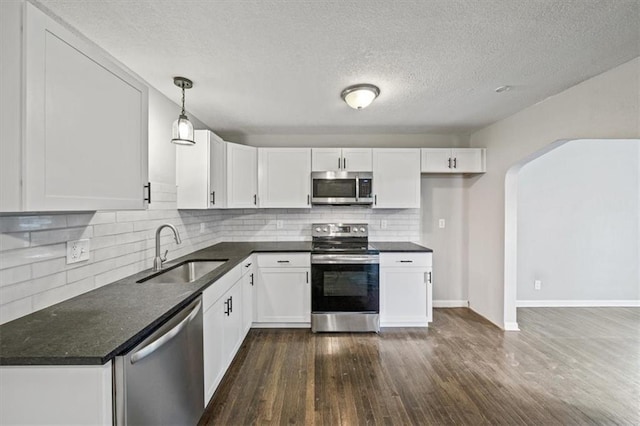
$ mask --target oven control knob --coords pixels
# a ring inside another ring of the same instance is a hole
[[[363,227],[361,227],[360,230],[360,232],[366,232],[365,228]]]
[[[320,227],[316,227],[315,230],[317,232],[321,232],[322,229]]]
[[[321,230],[324,232],[328,232],[328,227],[327,229],[326,227]]]
[[[352,232],[357,233],[358,232],[358,228],[356,228],[354,227]]]

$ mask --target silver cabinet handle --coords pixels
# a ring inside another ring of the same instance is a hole
[[[290,263],[290,261],[288,260],[278,260],[277,263]]]
[[[212,205],[215,205],[215,191],[214,191],[212,192],[211,193],[211,197],[210,201]]]
[[[245,264],[244,267],[247,268],[251,266],[253,264],[251,263],[247,263],[249,264]]]
[[[374,195],[374,204],[377,205],[377,195],[378,194]]]
[[[411,260],[400,260],[397,262],[402,263],[413,263],[413,261]]]
[[[306,271],[306,283],[309,283],[309,273],[310,272]]]
[[[257,194],[254,194],[253,199],[254,197],[254,205],[257,205]]]
[[[308,193],[307,198],[307,205],[310,205],[310,196]]]
[[[202,302],[198,302],[189,315],[181,321],[174,327],[160,337],[136,352],[131,357],[131,364],[134,364],[148,356],[170,341],[180,333],[197,315],[201,307]]]
[[[347,170],[346,169],[346,158],[343,158],[343,169]]]
[[[448,168],[452,169],[450,168],[452,168],[451,166],[452,160],[450,157],[448,160]]]
[[[338,168],[341,169],[341,160],[339,156],[338,159]]]
[[[428,272],[428,281],[431,285],[432,281],[432,272]]]
[[[457,168],[457,158],[454,158],[453,161],[453,168]]]

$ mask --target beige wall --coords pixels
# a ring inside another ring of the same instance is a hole
[[[466,200],[469,218],[468,225],[468,289],[471,308],[500,326],[504,326],[504,279],[505,175],[508,169],[517,162],[559,139],[592,138],[640,138],[640,57],[636,59],[599,75],[472,134],[470,140],[470,147],[487,147],[487,173],[466,181],[467,187]]]

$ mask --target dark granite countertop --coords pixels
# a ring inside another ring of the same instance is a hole
[[[370,242],[370,245],[376,248],[382,252],[433,252],[433,250],[429,248],[413,243],[408,242]]]
[[[191,302],[208,287],[254,252],[307,252],[311,250],[311,242],[222,242],[166,263],[166,267],[192,259],[215,260],[229,259],[226,263],[208,274],[190,284],[136,283],[153,272],[149,269],[15,320],[0,326],[0,365],[102,365],[133,347],[163,322]],[[380,251],[401,252],[415,251],[429,252],[433,251],[413,243],[401,242],[371,242]]]

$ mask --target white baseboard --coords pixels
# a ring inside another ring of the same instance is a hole
[[[504,330],[507,331],[520,331],[519,327],[517,322],[505,322],[504,325]]]
[[[469,305],[467,300],[433,300],[433,307],[436,308],[445,308],[468,307]]]
[[[516,300],[516,307],[640,307],[640,300]]]

